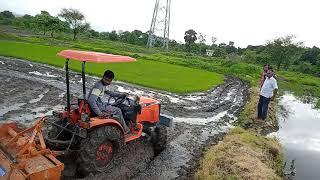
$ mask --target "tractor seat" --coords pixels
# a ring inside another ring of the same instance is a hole
[[[128,123],[130,121],[135,122],[136,118],[136,114],[133,110],[132,112],[133,109],[129,110],[130,109],[125,109],[124,111],[123,107],[118,107],[122,110],[121,111],[126,123]],[[90,111],[90,115],[89,117],[91,118],[99,116],[93,111],[93,110],[88,102],[84,99],[82,99],[78,98],[78,103],[80,106],[80,103],[84,101],[86,104],[87,102]],[[117,120],[119,120],[119,117],[111,115],[111,118]]]
[[[90,116],[90,118],[95,117],[97,117],[97,115],[92,109],[90,105],[87,101],[87,100],[82,97],[84,96],[80,96],[76,99],[78,99],[78,105],[77,103],[78,109],[82,103],[87,104],[89,108],[90,114],[89,118]]]
[[[94,112],[89,104],[88,104],[90,111],[90,117],[89,115],[90,118],[99,116]],[[111,115],[111,118],[117,120],[119,120],[119,117]]]

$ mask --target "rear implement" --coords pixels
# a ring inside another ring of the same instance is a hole
[[[35,180],[40,180],[45,179],[52,180],[56,180],[60,179],[64,166],[61,162],[54,157],[54,153],[47,149],[44,141],[41,129],[46,118],[41,118],[36,121],[34,126],[22,131],[18,128],[16,123],[9,123],[0,125],[0,179],[17,180],[22,180],[26,179]]]

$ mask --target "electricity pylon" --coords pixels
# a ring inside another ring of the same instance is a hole
[[[169,45],[169,39],[170,19],[170,14],[171,0],[155,0],[155,5],[153,13],[151,25],[150,27],[148,40],[147,45],[150,48],[154,46],[157,40],[162,43],[162,48],[168,49]]]

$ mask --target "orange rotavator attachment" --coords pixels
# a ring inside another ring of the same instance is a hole
[[[65,166],[58,160],[54,157],[52,152],[48,149],[46,147],[42,133],[42,129],[45,119],[46,118],[39,118],[36,122],[34,126],[29,128],[22,131],[19,130],[16,123],[9,123],[0,125],[0,180],[4,179],[15,180],[22,180],[26,179],[35,180],[45,180],[43,179],[53,180],[60,179],[61,174]]]

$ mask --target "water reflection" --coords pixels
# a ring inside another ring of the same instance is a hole
[[[317,180],[320,179],[320,173],[319,169],[320,165],[320,110],[315,109],[314,104],[306,103],[311,101],[302,101],[291,94],[287,93],[280,99],[280,105],[283,107],[279,114],[280,118],[280,128],[278,132],[273,134],[280,138],[280,140],[284,147],[286,159],[289,163],[292,159],[296,159],[295,163],[297,172],[296,179],[313,179]]]

